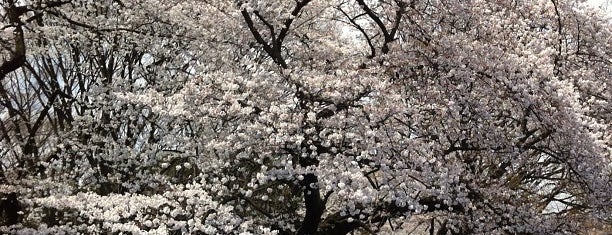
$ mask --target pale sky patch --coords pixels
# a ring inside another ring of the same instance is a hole
[[[610,14],[612,14],[612,0],[587,0],[587,4],[588,4],[595,7],[600,7],[604,9]]]

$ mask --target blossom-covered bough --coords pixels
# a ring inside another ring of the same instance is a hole
[[[104,1],[71,0],[3,2],[3,35],[13,34],[3,49],[2,102],[0,106],[2,161],[2,233],[177,233],[328,234],[408,232],[438,234],[585,234],[591,226],[611,223],[612,91],[612,35],[609,18],[577,1],[540,0],[524,1],[393,0],[373,1],[266,0],[256,1],[178,1],[168,0]],[[17,17],[15,9],[25,9]]]

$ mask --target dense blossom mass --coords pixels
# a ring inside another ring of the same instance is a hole
[[[0,233],[40,234],[349,234],[389,233],[466,234],[583,234],[595,229],[605,230],[612,222],[612,18],[578,0],[292,0],[3,0],[0,12],[0,196]]]

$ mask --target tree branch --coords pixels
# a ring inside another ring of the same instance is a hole
[[[265,40],[259,31],[255,26],[249,12],[245,9],[241,10],[241,13],[249,30],[254,37],[258,44],[262,46],[264,50],[273,60],[277,64],[283,68],[288,68],[287,64],[281,54],[282,44],[288,34],[291,25],[296,17],[300,14],[303,9],[311,0],[305,0],[301,1],[296,1],[297,4],[291,13],[291,17],[284,21],[283,26],[278,35],[275,35],[275,30],[273,26],[257,11],[252,11],[265,26],[269,29],[271,36],[271,42],[269,43]]]

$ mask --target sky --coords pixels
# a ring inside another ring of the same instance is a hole
[[[612,1],[610,0],[587,0],[587,3],[593,6],[599,7],[600,6],[608,5],[607,10],[608,12],[612,14]]]

